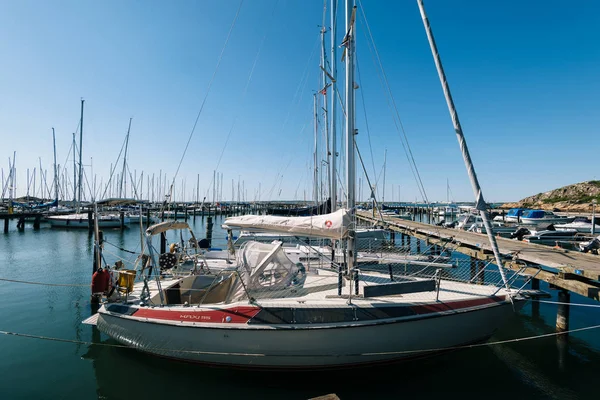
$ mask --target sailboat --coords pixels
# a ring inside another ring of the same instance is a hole
[[[354,97],[354,59],[356,6],[346,0],[346,34],[344,40],[346,66],[346,141],[347,207],[328,214],[305,217],[291,217],[251,215],[227,218],[226,225],[233,227],[310,236],[346,242],[346,264],[325,268],[308,268],[287,258],[280,242],[267,244],[249,241],[237,251],[235,262],[218,274],[207,287],[206,276],[193,274],[183,277],[159,273],[160,256],[151,240],[169,227],[159,224],[147,229],[146,236],[149,253],[143,266],[153,274],[141,276],[142,281],[128,291],[128,296],[119,303],[105,303],[94,317],[98,329],[120,342],[141,351],[165,357],[216,365],[251,368],[304,369],[348,367],[416,358],[486,340],[527,300],[522,291],[511,289],[501,267],[496,271],[485,270],[485,276],[469,276],[468,271],[436,269],[409,273],[365,271],[356,268],[355,236]],[[484,202],[479,190],[478,209],[485,211]],[[191,296],[190,291],[197,286],[201,296]]]
[[[88,214],[79,212],[81,205],[81,197],[83,173],[82,156],[83,119],[84,105],[84,101],[82,98],[81,103],[80,132],[79,163],[79,173],[77,187],[75,187],[75,178],[73,184],[74,200],[77,205],[77,212],[68,214],[47,216],[46,219],[52,227],[67,228],[89,229],[90,225]],[[120,216],[115,214],[107,214],[103,215],[98,215],[98,223],[101,228],[114,228],[122,226]],[[73,146],[73,155],[75,164],[75,140]],[[124,223],[129,223],[129,218],[125,217]],[[74,171],[78,170],[74,166]],[[59,194],[56,191],[56,196]],[[58,204],[58,199],[55,200]]]

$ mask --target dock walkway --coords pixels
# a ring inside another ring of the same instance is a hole
[[[557,287],[600,301],[600,256],[514,240],[497,237],[499,250],[504,258],[506,267],[547,282]],[[493,258],[491,247],[488,241],[487,235],[448,228],[390,217],[384,217],[385,226],[392,231],[416,237],[434,244],[453,243],[458,251],[478,259],[487,261]],[[381,223],[381,218],[374,218],[370,212],[357,212],[357,217],[361,220],[371,223]],[[522,271],[524,265],[529,266]]]

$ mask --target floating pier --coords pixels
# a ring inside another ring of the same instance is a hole
[[[567,331],[569,324],[569,312],[570,292],[575,293],[600,302],[600,257],[594,255],[536,244],[523,242],[498,237],[497,241],[500,253],[504,258],[504,266],[524,276],[532,277],[532,289],[539,289],[539,280],[549,283],[551,288],[559,289],[559,302],[563,303],[558,308],[556,326],[558,331]],[[444,246],[451,242],[454,246],[454,250],[471,256],[473,273],[477,274],[477,260],[494,262],[491,248],[485,235],[395,218],[374,218],[371,212],[360,212],[356,214],[358,219],[368,223],[382,225],[391,232],[394,238],[400,233],[403,244],[405,235],[423,240],[431,244]]]

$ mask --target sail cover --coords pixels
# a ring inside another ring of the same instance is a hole
[[[249,215],[227,218],[223,225],[225,229],[233,228],[288,233],[292,234],[335,239],[345,238],[348,233],[348,227],[350,223],[350,217],[346,209],[341,209],[333,213],[304,217],[291,217],[269,216]]]
[[[303,286],[306,275],[304,267],[300,263],[295,264],[285,255],[280,242],[271,244],[256,242],[247,242],[240,249],[236,257],[238,278],[232,286],[225,303],[237,302],[250,297],[257,299],[262,298],[297,296],[296,290]]]
[[[158,223],[147,228],[146,232],[146,236],[151,236],[174,229],[189,229],[189,225],[185,222],[173,221],[163,221],[165,222]]]

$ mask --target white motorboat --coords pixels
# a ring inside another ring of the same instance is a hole
[[[457,223],[455,227],[457,229],[469,231],[482,233],[486,233],[482,217],[478,214],[464,214],[459,216]],[[513,231],[514,227],[505,225],[501,222],[495,221],[491,221],[491,225],[494,229],[495,233],[497,229],[501,231]]]
[[[525,225],[553,224],[562,223],[568,223],[573,221],[575,217],[560,216],[551,211],[541,210],[530,210],[522,214],[521,223]]]
[[[588,218],[584,218],[578,217],[573,222],[562,224],[555,224],[554,226],[558,231],[566,230],[570,230],[574,229],[578,232],[583,233],[600,233],[600,225],[596,224],[592,224],[592,222]]]
[[[544,229],[546,230],[535,231],[531,231],[531,234],[523,236],[523,241],[534,243],[542,243],[546,242],[551,243],[558,241],[572,241],[578,233],[577,229],[561,230],[552,230]]]
[[[494,221],[512,223],[519,223],[521,222],[521,218],[523,214],[524,213],[530,210],[531,209],[523,208],[512,208],[504,215],[498,215],[494,217]]]

